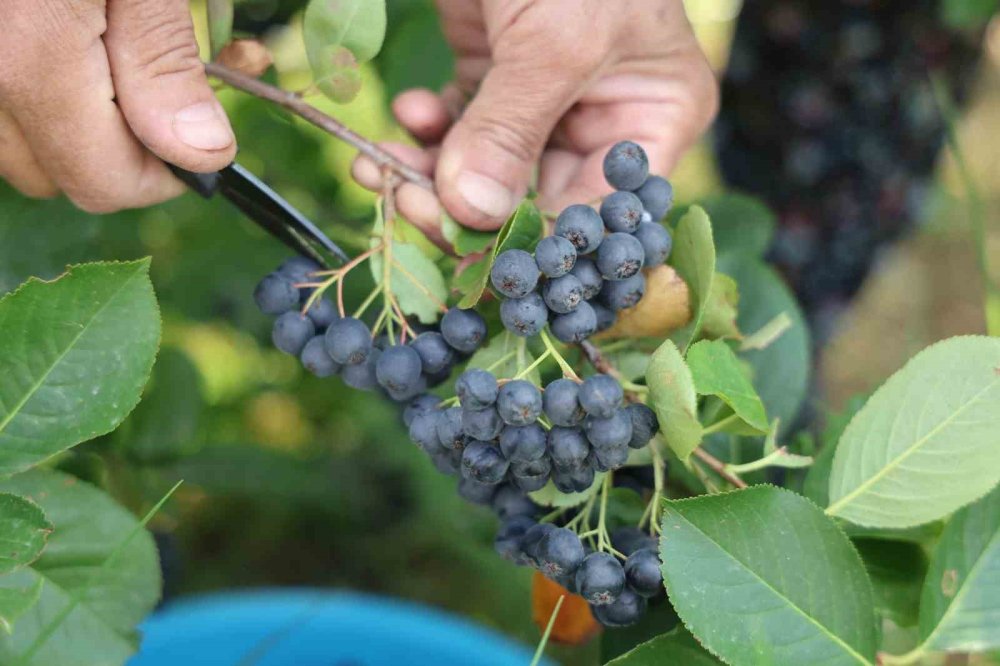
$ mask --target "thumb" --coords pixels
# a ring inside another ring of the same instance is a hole
[[[141,142],[162,159],[192,171],[210,171],[219,169],[231,162],[235,154],[236,142],[228,119],[208,84],[199,56],[187,0],[109,0],[107,11],[108,26],[104,38],[118,103],[131,129]]]
[[[530,58],[501,60],[490,69],[471,102],[445,139],[435,175],[437,191],[445,208],[462,224],[476,229],[489,230],[498,228],[525,194],[534,168],[557,122],[579,97],[587,80],[597,67],[565,67],[566,60],[535,53]]]

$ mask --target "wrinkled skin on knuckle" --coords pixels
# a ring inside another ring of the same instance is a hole
[[[504,151],[523,163],[529,163],[535,161],[540,155],[536,146],[540,146],[539,136],[542,132],[537,123],[528,118],[512,118],[508,115],[498,115],[490,114],[476,119],[469,128],[475,136],[481,137],[487,142],[497,146]]]
[[[199,71],[202,66],[190,16],[185,12],[179,12],[169,7],[178,0],[162,0],[162,2],[146,2],[139,5],[142,9],[136,16],[129,29],[130,33],[119,37],[132,43],[141,45],[138,55],[137,69],[150,79],[172,75]]]
[[[4,31],[0,42],[0,101],[13,99],[49,76],[53,68],[72,64],[97,41],[107,28],[104,0],[36,0],[29,2],[22,0],[0,0],[0,25]]]

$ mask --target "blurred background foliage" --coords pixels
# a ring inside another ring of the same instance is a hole
[[[57,462],[60,467],[103,486],[136,513],[146,509],[178,479],[186,480],[170,510],[152,523],[162,551],[167,597],[216,589],[276,585],[348,587],[414,599],[459,612],[531,645],[539,638],[530,613],[530,571],[508,565],[493,553],[494,518],[484,509],[468,505],[455,494],[453,479],[439,475],[407,440],[394,407],[378,399],[311,376],[269,344],[269,320],[254,309],[251,293],[257,281],[287,253],[223,201],[205,201],[192,194],[150,209],[100,216],[84,214],[63,200],[30,202],[0,183],[0,294],[32,275],[54,278],[71,262],[153,256],[152,275],[164,318],[164,342],[145,400],[118,432],[75,449]],[[837,405],[854,393],[868,391],[920,346],[953,333],[981,331],[972,244],[965,228],[962,187],[951,161],[945,160],[924,230],[881,258],[878,270],[821,354],[822,389],[809,399],[815,413],[823,393]],[[351,250],[364,246],[373,210],[373,197],[349,181],[351,148],[240,92],[219,91],[240,140],[240,159]],[[356,102],[337,108],[316,94],[308,99],[366,136],[378,139],[404,139],[387,108],[393,94],[416,85],[438,88],[450,79],[452,63],[430,0],[391,0],[388,37],[381,55],[365,72],[365,87]],[[995,133],[1000,107],[1000,29],[995,20],[986,33],[982,70],[959,132],[990,203],[1000,194]],[[304,2],[296,0],[244,0],[237,4],[236,32],[265,39],[276,61],[266,78],[292,90],[307,88],[310,79],[297,24]],[[690,17],[715,69],[723,70],[740,5],[739,0],[688,3]],[[707,139],[690,153],[672,176],[682,202],[723,190]],[[753,298],[752,270],[721,251],[722,268],[746,283],[744,301]],[[599,647],[594,643],[580,648],[557,648],[552,656],[568,662],[593,663]],[[947,20],[989,19],[990,2],[961,3]],[[349,280],[347,299],[357,300],[370,290],[364,279]],[[782,369],[772,366],[773,382],[782,383]],[[994,234],[990,254],[1000,257]]]

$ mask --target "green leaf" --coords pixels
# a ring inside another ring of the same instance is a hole
[[[939,10],[942,20],[949,28],[958,29],[975,29],[983,26],[989,21],[990,17],[1000,9],[1000,0],[944,0],[940,5]]]
[[[920,352],[881,386],[849,423],[837,447],[830,476],[830,503],[826,513],[864,526],[898,528],[913,526],[939,519],[988,492],[1000,479],[1000,458],[997,454],[997,433],[1000,426],[1000,339],[976,336],[955,337],[933,345]]]
[[[518,374],[520,368],[529,366],[535,359],[526,348],[518,348],[522,341],[507,330],[492,337],[487,344],[476,351],[469,360],[466,367],[488,369],[499,377],[511,378]],[[541,386],[541,377],[536,367],[524,377],[537,386]]]
[[[52,283],[32,279],[0,301],[0,431],[0,476],[22,471],[78,443],[112,431],[136,405],[153,363],[160,337],[159,313],[148,275],[149,259],[132,262],[87,264],[70,268],[69,272]]]
[[[390,101],[403,91],[415,88],[441,89],[445,84],[454,79],[454,56],[442,32],[439,18],[432,3],[421,2],[405,8],[400,8],[398,3],[390,3],[385,43],[375,62],[379,75],[385,87],[384,97]]]
[[[445,214],[442,220],[442,234],[447,241],[451,243],[457,255],[463,257],[472,254],[486,252],[496,240],[496,234],[469,229],[457,223],[449,215]]]
[[[619,352],[613,352],[605,355],[608,359],[618,370],[624,379],[634,382],[642,379],[645,375],[652,357],[652,355],[646,352],[631,350],[624,350]]]
[[[810,379],[811,361],[809,330],[795,298],[775,271],[755,259],[728,260],[724,257],[719,268],[736,280],[740,287],[739,330],[747,332],[757,331],[784,312],[790,317],[792,324],[784,333],[764,349],[743,351],[738,355],[753,366],[753,383],[770,417],[779,418],[785,429],[795,422],[795,418],[805,398]]]
[[[439,268],[418,246],[394,241],[392,251],[391,290],[405,314],[416,316],[421,323],[430,324],[437,322],[441,314],[441,308],[447,297],[447,286]],[[382,282],[383,254],[374,254],[369,260],[374,279],[378,282]]]
[[[736,281],[727,275],[716,272],[713,278],[711,290],[706,305],[702,323],[702,335],[713,338],[740,338],[741,334],[737,324],[737,320],[739,297],[739,290]]]
[[[216,57],[221,49],[229,43],[232,37],[233,11],[233,0],[207,0],[206,7],[210,49],[212,60]]]
[[[748,258],[761,258],[769,247],[777,224],[775,215],[764,203],[752,197],[735,192],[710,196],[699,200],[695,203],[703,208],[712,221],[716,253],[720,258],[726,255],[737,255]],[[690,207],[680,206],[672,210],[668,218],[672,221],[678,219],[688,211]]]
[[[646,383],[650,390],[650,402],[658,417],[661,431],[669,446],[681,461],[686,463],[690,455],[700,443],[702,436],[702,428],[697,416],[697,401],[695,387],[691,372],[675,344],[669,340],[665,340],[653,355],[646,372]]]
[[[6,634],[11,634],[17,619],[33,607],[40,597],[44,582],[42,578],[37,578],[33,581],[26,580],[31,577],[13,575],[0,576],[0,627]]]
[[[686,666],[717,666],[723,664],[704,649],[690,633],[682,628],[668,632],[639,645],[629,652],[607,663],[607,666],[663,666],[667,664],[674,664]]]
[[[304,13],[303,32],[307,56],[319,89],[332,100],[339,103],[349,102],[357,95],[361,86],[361,76],[359,66],[375,57],[381,48],[386,29],[386,17],[385,0],[311,0]]]
[[[101,491],[72,477],[46,470],[33,470],[0,482],[0,491],[16,493],[31,498],[39,504],[54,526],[47,548],[33,564],[6,577],[5,585],[32,586],[43,580],[40,598],[31,611],[21,616],[13,635],[0,638],[0,663],[10,663],[16,655],[22,655],[49,624],[64,612],[76,594],[83,597],[34,655],[30,666],[87,666],[123,663],[136,647],[135,626],[154,606],[159,596],[160,572],[156,549],[151,536],[144,530],[129,542],[111,567],[102,568],[103,563],[133,531],[137,524],[136,518]]]
[[[924,649],[945,651],[980,652],[1000,646],[1000,487],[977,502],[961,510],[952,517],[932,555],[929,571],[921,594],[919,627]]]
[[[688,285],[693,313],[690,336],[685,345],[685,349],[696,339],[701,329],[702,322],[712,288],[716,265],[716,257],[711,222],[703,209],[694,205],[681,219],[674,234],[674,247],[671,264]]]
[[[703,340],[691,346],[687,355],[687,361],[694,383],[696,392],[701,395],[714,395],[723,400],[741,420],[762,434],[768,432],[769,424],[763,405],[753,386],[745,375],[735,354],[725,342],[718,340],[711,341]]]
[[[456,251],[459,256],[466,256],[470,254],[486,252],[496,240],[496,236],[492,233],[473,230],[460,226],[454,236],[453,245]]]
[[[541,214],[531,199],[524,199],[497,234],[495,244],[487,265],[481,275],[478,282],[471,286],[457,305],[461,308],[470,308],[477,304],[486,288],[489,280],[489,271],[496,257],[501,253],[510,249],[522,249],[530,252],[541,238],[544,232],[544,222]]]
[[[149,384],[142,400],[123,425],[114,433],[119,446],[132,460],[147,464],[162,464],[196,452],[200,445],[198,438],[198,426],[204,403],[200,374],[187,355],[175,348],[168,347],[160,350]]]
[[[464,296],[474,292],[480,294],[482,293],[484,280],[488,279],[488,275],[490,268],[490,257],[486,256],[464,267],[462,271],[455,276],[452,282],[452,287],[460,294]]]
[[[40,507],[30,500],[9,493],[0,493],[0,575],[6,574],[32,562],[41,554],[48,536],[53,528]]]
[[[660,545],[663,575],[668,595],[685,625],[713,653],[732,664],[874,664],[877,641],[871,587],[858,554],[838,527],[808,500],[787,490],[766,486],[756,486],[740,491],[665,502]]]
[[[908,627],[916,624],[922,585],[927,572],[927,558],[922,548],[917,543],[874,539],[856,539],[854,544],[862,558],[872,584],[875,609],[882,616],[891,620],[900,627]]]
[[[680,620],[670,603],[663,599],[664,603],[655,602],[648,606],[647,610],[636,623],[627,627],[617,628],[612,631],[605,631],[601,637],[600,661],[604,663],[621,656],[631,651],[641,644],[667,633],[675,631],[685,631],[681,625]]]

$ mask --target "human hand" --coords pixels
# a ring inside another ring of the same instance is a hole
[[[610,190],[602,178],[602,157],[613,144],[626,138],[641,143],[649,156],[652,173],[668,174],[682,154],[708,126],[719,105],[717,84],[686,19],[681,0],[636,0],[620,3],[601,0],[438,0],[443,29],[456,54],[456,82],[441,95],[425,90],[405,91],[392,104],[397,120],[425,147],[383,144],[401,159],[435,178],[437,197],[413,184],[403,184],[396,193],[399,212],[440,243],[441,204],[461,224],[486,231],[498,228],[525,194],[537,164],[540,205],[549,210],[594,200]],[[364,186],[377,192],[381,183],[380,171],[370,159],[361,155],[354,164],[353,175]],[[471,100],[457,119],[449,111],[460,106],[463,98]]]
[[[29,196],[48,197],[62,191],[78,206],[90,212],[105,212],[153,204],[181,193],[184,185],[172,177],[158,157],[191,171],[216,171],[232,161],[237,147],[230,124],[207,82],[198,53],[187,0],[0,0],[5,36],[0,42],[0,176]]]

